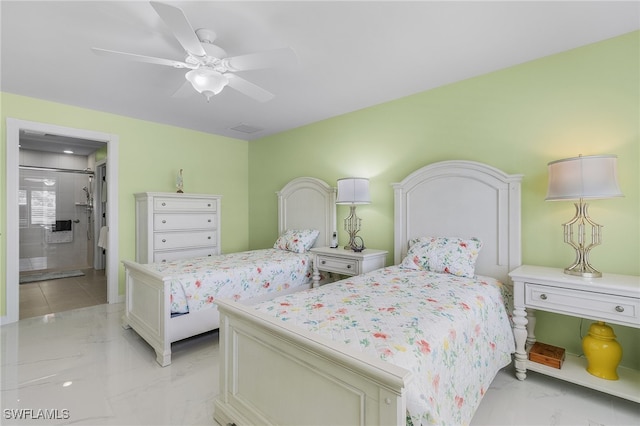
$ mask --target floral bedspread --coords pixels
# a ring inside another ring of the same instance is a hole
[[[425,271],[411,270],[393,266],[310,290],[283,296],[256,305],[257,310],[274,315],[282,320],[360,349],[364,353],[369,354],[410,370],[414,377],[407,387],[407,404],[408,418],[415,426],[432,424],[455,425],[468,424],[497,371],[511,362],[511,354],[515,351],[514,340],[505,302],[511,299],[510,289],[494,279],[485,277],[467,278]]]
[[[236,300],[254,297],[267,293],[280,291],[290,288],[309,284],[312,279],[312,255],[308,253],[297,253],[276,249],[264,249],[207,257],[186,259],[147,265],[149,269],[171,279],[171,313],[193,312],[213,307],[217,298],[228,298]]]

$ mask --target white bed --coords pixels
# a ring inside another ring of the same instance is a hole
[[[417,378],[409,370],[330,338],[308,330],[293,321],[286,321],[258,310],[262,305],[253,306],[229,301],[219,301],[221,358],[220,365],[220,394],[215,402],[214,419],[221,424],[374,425],[406,424],[408,389]],[[490,166],[470,161],[445,161],[421,168],[394,186],[395,200],[395,263],[399,264],[407,254],[409,239],[425,236],[474,236],[483,241],[483,247],[475,265],[475,273],[508,283],[508,272],[520,264],[520,175],[508,175]],[[368,281],[374,282],[385,274],[392,273],[395,266],[329,285],[337,287]],[[508,328],[507,332],[513,346],[512,332]],[[315,291],[319,299],[324,287]]]
[[[156,265],[147,265],[124,260],[126,282],[125,311],[123,318],[123,326],[132,328],[148,343],[155,349],[157,362],[162,366],[170,365],[171,361],[171,343],[215,329],[219,328],[219,314],[214,304],[210,309],[204,309],[177,316],[172,314],[172,284],[179,268],[168,268],[165,273],[159,272],[165,269]],[[301,177],[292,180],[281,190],[277,192],[278,202],[278,233],[293,229],[314,229],[320,231],[314,246],[329,246],[336,225],[335,206],[335,189],[319,179],[308,177]],[[305,285],[292,287],[282,284],[261,296],[263,298],[309,288],[312,283],[310,276]],[[254,253],[247,252],[242,254],[231,254],[227,257],[234,256],[234,261],[246,257],[248,262],[255,260]],[[201,263],[224,260],[225,254],[215,259],[200,259]],[[260,250],[260,256],[264,258],[264,250]],[[182,262],[175,262],[181,268]],[[247,293],[253,296],[255,292]],[[236,293],[240,299],[241,294]],[[278,261],[282,260],[280,255]]]

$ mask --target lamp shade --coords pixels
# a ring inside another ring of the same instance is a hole
[[[371,203],[369,189],[369,180],[365,178],[349,177],[351,178],[342,178],[337,181],[337,197],[336,204],[367,204]]]
[[[600,155],[598,156],[582,156],[558,160],[548,163],[549,182],[546,200],[566,200],[607,198],[623,196],[617,181],[617,155]]]
[[[197,68],[186,73],[185,78],[191,83],[195,90],[204,95],[209,99],[211,96],[216,95],[221,92],[224,87],[229,83],[228,78],[222,74],[214,70],[206,68]]]

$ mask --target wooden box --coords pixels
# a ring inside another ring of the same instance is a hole
[[[540,342],[536,342],[531,348],[529,354],[529,360],[535,362],[540,363],[555,368],[560,369],[565,358],[565,349]]]

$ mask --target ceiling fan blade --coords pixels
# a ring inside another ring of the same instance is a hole
[[[266,90],[234,74],[230,73],[227,73],[223,75],[228,78],[228,86],[260,102],[266,102],[274,98],[274,95]]]
[[[183,62],[166,59],[147,56],[129,53],[115,51],[98,48],[95,47],[90,49],[96,54],[101,56],[112,57],[129,60],[169,66],[177,68],[190,68],[192,67]]]
[[[182,10],[176,7],[166,4],[152,1],[150,4],[165,23],[172,31],[177,40],[187,52],[195,56],[200,57],[205,56],[206,53],[187,18]]]
[[[292,66],[298,63],[297,56],[291,47],[262,52],[236,56],[223,59],[223,63],[227,66],[230,71],[239,71],[259,69]]]

